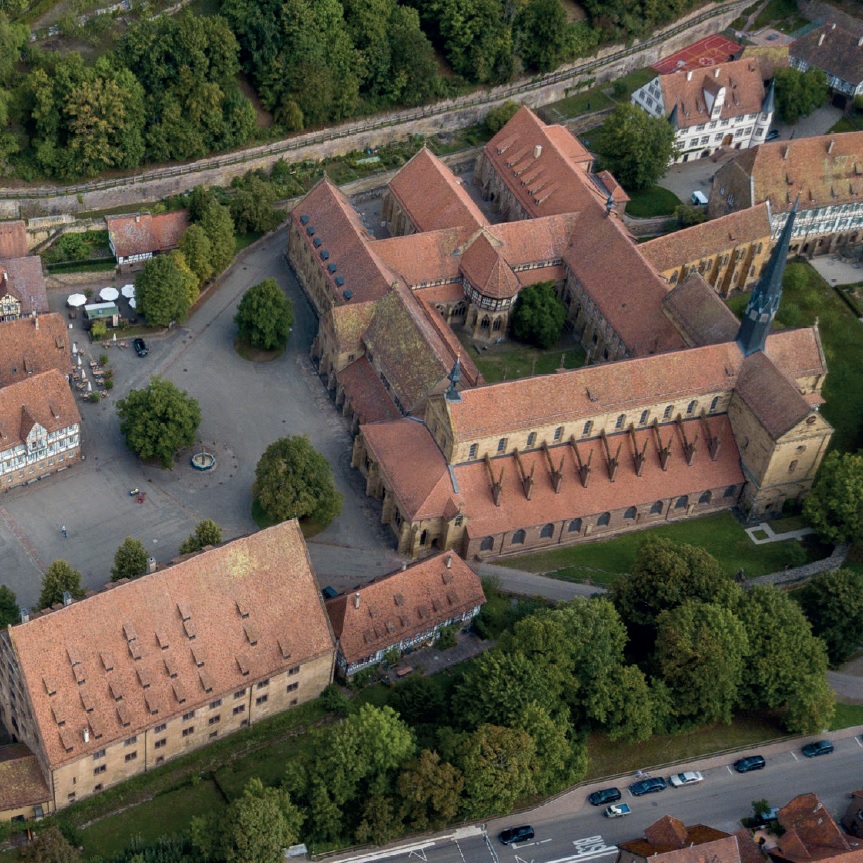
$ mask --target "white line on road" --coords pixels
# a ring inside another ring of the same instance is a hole
[[[788,753],[793,757],[795,761],[797,761],[799,760],[795,753],[793,752]]]
[[[863,748],[863,744],[859,738],[855,736],[855,742],[857,743],[858,747]]]
[[[726,765],[726,769],[728,770],[729,774],[732,774],[733,776],[733,772],[730,766]]]
[[[534,844],[545,844],[549,842],[553,841],[552,838],[547,838],[549,839],[541,840]]]
[[[587,856],[583,855],[576,855],[568,857],[560,858],[556,860],[548,861],[544,861],[544,863],[573,863],[573,861],[579,861],[579,863],[583,861],[601,858],[612,854],[616,854],[618,850],[616,847],[612,847],[607,850]]]

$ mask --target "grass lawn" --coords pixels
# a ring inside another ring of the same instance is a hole
[[[854,705],[837,703],[834,717],[830,725],[830,730],[833,731],[849,727],[863,725],[863,705]]]
[[[657,185],[653,185],[645,189],[632,192],[630,201],[626,207],[626,213],[631,216],[644,218],[673,215],[675,208],[682,204],[677,196],[669,190]]]
[[[574,93],[557,102],[551,103],[539,109],[538,112],[542,119],[551,124],[559,123],[563,119],[572,118],[611,107],[614,103],[603,91],[609,87],[605,84],[582,92]]]
[[[741,715],[729,726],[718,724],[703,727],[688,733],[671,736],[657,735],[642,743],[630,744],[611,740],[601,735],[591,735],[588,740],[589,765],[585,780],[589,781],[603,777],[626,773],[636,773],[638,769],[685,759],[691,759],[727,750],[754,746],[769,740],[787,736],[780,726],[759,715]]]
[[[810,22],[803,18],[798,13],[796,0],[770,0],[756,18],[753,29],[757,30],[772,25],[783,32],[791,33]]]
[[[472,348],[468,339],[463,339],[463,343],[470,351],[470,355],[485,378],[490,383],[527,377],[532,375],[551,374],[561,366],[561,360],[563,356],[563,367],[569,369],[580,368],[585,362],[585,352],[569,337],[564,337],[556,348],[544,351],[511,341],[489,346],[487,350]]]
[[[787,563],[798,561],[797,539],[757,546],[749,539],[743,527],[731,513],[725,512],[673,524],[664,524],[647,531],[634,532],[605,541],[546,551],[507,559],[504,564],[534,572],[544,572],[566,580],[611,585],[619,575],[630,571],[639,547],[650,536],[667,537],[678,543],[688,543],[705,549],[717,559],[725,572],[732,576],[742,568],[748,579],[784,569]],[[813,551],[813,559],[825,556],[829,551],[819,547]]]
[[[631,72],[622,78],[614,80],[615,85],[619,83],[625,87],[625,94],[621,96],[618,100],[624,102],[628,101],[633,92],[646,84],[655,78],[657,73],[649,67],[645,67]]]
[[[162,795],[147,803],[102,820],[85,829],[81,834],[85,850],[85,857],[108,856],[125,847],[132,838],[139,837],[146,843],[150,843],[165,835],[174,835],[184,832],[193,817],[224,808],[226,804],[223,796],[213,780],[206,780]]]
[[[236,252],[238,252],[250,245],[263,236],[263,232],[252,232],[245,234],[235,234],[235,246]]]

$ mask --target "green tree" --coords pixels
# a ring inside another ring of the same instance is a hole
[[[306,518],[325,526],[341,512],[342,498],[336,489],[331,468],[326,460],[312,445],[306,436],[293,436],[279,439],[268,447],[257,464],[253,494],[268,515],[281,521],[291,518]]]
[[[658,629],[655,658],[656,669],[671,692],[674,714],[684,726],[716,722],[730,723],[740,687],[749,646],[745,627],[730,609],[716,604],[689,600],[660,614],[657,620]]]
[[[228,208],[218,203],[211,195],[207,195],[200,217],[195,220],[201,226],[210,242],[211,248],[211,261],[214,274],[219,274],[226,268],[235,255],[236,247],[234,236],[234,226]]]
[[[185,292],[188,307],[191,308],[199,296],[199,281],[197,276],[190,268],[181,250],[177,249],[170,252],[169,256],[173,262],[179,274],[183,291]]]
[[[172,382],[153,375],[147,388],[142,390],[132,389],[126,398],[117,402],[117,412],[120,419],[120,428],[128,447],[142,459],[157,458],[163,468],[171,467],[176,450],[193,445],[201,417],[199,403],[184,391],[179,390]]]
[[[519,292],[511,317],[511,329],[515,339],[545,349],[554,346],[560,338],[566,318],[566,307],[554,291],[554,283],[549,281],[527,286]]]
[[[65,837],[58,827],[52,826],[37,834],[34,840],[19,848],[17,859],[31,863],[80,863],[81,854]]]
[[[7,585],[0,585],[0,628],[5,628],[7,625],[20,623],[20,610],[17,601],[16,595]]]
[[[646,188],[663,176],[674,154],[675,131],[664,118],[651,116],[630,102],[619,103],[604,124],[602,162],[626,189],[634,191]]]
[[[845,568],[818,575],[796,596],[815,634],[824,641],[831,665],[835,667],[842,663],[860,646],[863,629],[863,574]]]
[[[239,331],[240,339],[261,350],[274,350],[285,348],[294,320],[294,316],[292,304],[274,278],[270,277],[248,289],[241,298],[235,318]]]
[[[510,100],[508,100],[490,109],[485,118],[484,124],[489,134],[493,136],[508,123],[521,107],[520,103]]]
[[[273,208],[277,197],[275,187],[269,182],[253,174],[249,178],[244,185],[239,186],[230,198],[230,213],[236,231],[241,234],[253,232],[264,233],[276,227],[282,219],[281,213]]]
[[[360,821],[355,831],[355,840],[360,844],[371,843],[378,845],[384,845],[402,832],[403,826],[399,813],[391,796],[379,793],[373,793],[361,803],[361,814]]]
[[[775,91],[777,112],[785,122],[793,124],[827,102],[829,95],[829,88],[825,73],[821,69],[811,68],[805,72],[792,68],[776,67],[775,72]]]
[[[140,314],[144,315],[151,326],[164,327],[173,322],[183,321],[187,316],[190,306],[188,279],[172,255],[158,255],[146,261],[135,281],[137,308]]]
[[[63,594],[67,592],[75,599],[84,598],[85,592],[80,583],[81,573],[73,569],[65,560],[55,560],[48,567],[43,576],[41,584],[41,590],[38,602],[38,608],[42,609],[50,607],[63,601]]]
[[[143,544],[140,540],[128,536],[118,548],[115,554],[113,566],[111,572],[111,581],[117,581],[121,579],[134,579],[144,575],[147,571],[148,560],[149,556]]]
[[[567,17],[560,0],[529,0],[515,19],[513,28],[517,51],[527,67],[542,72],[551,72],[567,58],[570,45]]]
[[[23,50],[27,46],[29,39],[29,30],[26,24],[10,21],[9,16],[6,11],[0,11],[0,82],[6,84],[12,82],[16,72],[18,61]],[[4,5],[0,3],[0,10]]]
[[[438,753],[425,748],[417,758],[407,763],[397,778],[396,789],[403,806],[403,814],[411,828],[418,831],[436,830],[453,821],[457,814],[464,785],[464,777],[458,769],[446,761],[442,761]]]
[[[180,241],[179,248],[192,272],[196,275],[199,284],[206,282],[214,272],[211,261],[212,249],[209,239],[201,226],[197,224],[191,224],[184,233]]]
[[[841,453],[834,451],[827,455],[820,467],[814,487],[804,503],[803,514],[822,539],[830,543],[849,542],[860,542],[863,538],[863,453]]]
[[[636,665],[621,665],[611,666],[607,675],[586,693],[586,712],[604,731],[611,740],[623,740],[627,742],[640,742],[648,739],[654,731],[654,703],[650,688],[644,674]]]
[[[218,524],[208,518],[198,523],[193,534],[190,535],[181,545],[179,550],[181,554],[186,554],[198,551],[207,546],[214,546],[219,545],[222,541],[222,531]]]

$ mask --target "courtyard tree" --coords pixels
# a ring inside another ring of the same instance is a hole
[[[249,343],[252,347],[269,351],[280,349],[286,345],[294,319],[292,303],[285,295],[275,279],[270,277],[248,289],[240,301],[235,318],[241,340]]]
[[[63,593],[69,593],[74,600],[84,598],[85,592],[81,585],[81,573],[72,568],[70,564],[63,560],[55,560],[47,568],[42,578],[40,595],[38,601],[39,609],[48,608],[63,601]]]
[[[146,389],[138,390],[132,388],[126,398],[117,402],[117,412],[120,419],[120,428],[128,447],[142,459],[157,459],[163,468],[171,467],[177,449],[191,446],[195,441],[195,434],[201,420],[201,414],[198,402],[186,392],[180,390],[169,380],[154,375]]]
[[[839,453],[834,451],[828,454],[820,467],[813,490],[804,502],[803,514],[822,539],[830,543],[849,542],[860,542],[863,537],[863,453]]]
[[[201,226],[197,224],[191,224],[185,231],[180,241],[179,248],[192,272],[196,275],[200,285],[206,282],[213,273],[213,267],[211,262],[212,248],[209,239]]]
[[[123,579],[134,579],[146,574],[149,554],[140,540],[128,536],[115,552],[114,561],[111,572],[111,581],[117,581]]]
[[[204,191],[200,198],[199,205],[190,209],[190,214],[194,222],[200,225],[209,240],[211,248],[211,262],[214,274],[218,275],[225,269],[234,257],[236,250],[234,235],[234,225],[228,208],[220,204],[211,193]]]
[[[812,627],[814,633],[824,641],[831,665],[838,666],[854,652],[863,640],[863,574],[845,568],[816,576],[796,597]]]
[[[274,185],[253,173],[248,179],[237,187],[230,200],[230,214],[237,232],[243,234],[251,232],[264,233],[275,228],[282,219],[282,214],[274,208],[277,195]]]
[[[186,554],[198,551],[207,546],[214,546],[220,544],[223,540],[221,527],[213,521],[209,519],[205,519],[198,523],[194,531],[181,545],[179,550],[181,554]]]
[[[812,67],[805,72],[792,68],[776,67],[775,72],[775,87],[776,103],[778,114],[785,122],[793,124],[827,102],[829,95],[828,83],[824,71]]]
[[[512,333],[515,339],[545,349],[554,346],[560,338],[566,318],[566,307],[554,291],[554,282],[549,281],[528,286],[520,291],[513,309],[511,321]]]
[[[651,116],[631,102],[619,103],[604,124],[602,140],[602,164],[612,172],[623,187],[630,191],[635,191],[649,187],[664,175],[675,150],[675,130],[664,118]]]
[[[33,840],[18,849],[17,860],[29,863],[80,863],[82,854],[66,838],[57,826],[50,826],[46,830],[39,832]]]
[[[0,585],[0,628],[4,628],[8,625],[20,622],[20,610],[17,601],[16,595],[7,585]]]
[[[336,489],[331,467],[326,460],[313,446],[307,436],[292,436],[277,440],[268,447],[257,464],[253,491],[253,495],[267,515],[281,522],[290,518],[309,519],[324,527],[341,512],[342,496]]]
[[[135,280],[137,308],[151,326],[164,327],[175,321],[184,321],[191,305],[187,281],[183,272],[176,259],[170,255],[157,255],[147,261]]]

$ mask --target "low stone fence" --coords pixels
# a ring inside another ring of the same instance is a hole
[[[836,545],[831,555],[827,558],[801,566],[751,579],[746,582],[747,587],[762,584],[786,585],[809,579],[816,575],[835,570],[841,567],[849,553],[850,543],[842,543]]]

